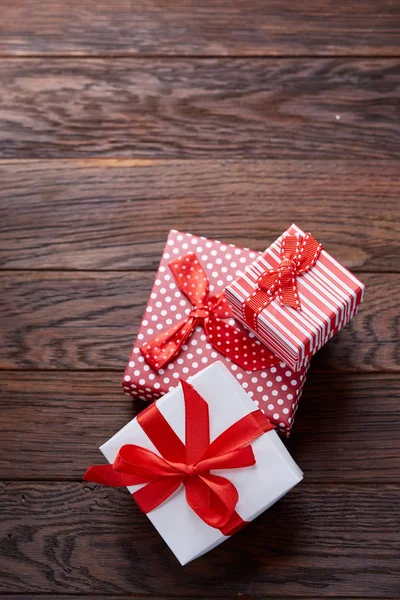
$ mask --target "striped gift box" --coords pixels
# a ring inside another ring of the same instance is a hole
[[[301,308],[297,310],[289,306],[283,306],[275,299],[256,316],[256,327],[245,317],[244,304],[246,299],[258,289],[257,280],[262,273],[278,267],[282,259],[280,251],[283,238],[287,235],[305,236],[305,233],[294,224],[281,236],[240,275],[237,279],[227,286],[225,291],[235,317],[250,329],[280,358],[294,370],[298,370],[308,363],[313,354],[319,349],[357,313],[359,305],[363,301],[364,286],[358,279],[323,249],[316,263],[307,273],[297,277],[297,286]]]

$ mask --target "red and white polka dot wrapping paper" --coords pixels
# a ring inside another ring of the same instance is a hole
[[[282,433],[288,436],[291,430],[308,369],[308,363],[294,374],[283,362],[266,370],[246,371],[218,352],[208,343],[202,327],[197,327],[180,352],[165,368],[155,371],[148,365],[140,352],[140,347],[151,340],[156,334],[169,328],[187,316],[192,307],[185,295],[180,291],[168,266],[170,261],[189,252],[196,253],[208,277],[210,294],[214,294],[222,290],[230,283],[257,257],[258,253],[242,248],[182,232],[172,230],[169,235],[144,315],[123,379],[123,390],[134,397],[139,397],[149,401],[156,400],[178,384],[180,377],[186,378],[219,359],[226,365],[259,407],[277,428]],[[243,326],[233,319],[227,321],[239,329]]]

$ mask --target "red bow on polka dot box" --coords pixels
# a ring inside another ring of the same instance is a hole
[[[363,301],[364,286],[355,276],[328,254],[316,240],[293,224],[284,234],[238,276],[236,280],[228,285],[225,291],[235,317],[248,327],[292,369],[300,372],[304,365],[308,363],[314,353],[319,349],[357,313],[359,305]]]
[[[169,235],[139,331],[123,379],[123,387],[126,393],[151,401],[156,400],[177,385],[179,378],[186,378],[193,375],[202,368],[220,360],[225,364],[264,413],[283,434],[289,435],[305,380],[308,364],[295,374],[250,332],[234,319],[223,291],[258,254],[246,249],[173,230]]]

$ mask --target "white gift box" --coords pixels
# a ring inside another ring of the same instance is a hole
[[[267,509],[284,495],[302,479],[303,473],[293,460],[275,431],[271,430],[262,435],[251,444],[257,463],[253,466],[244,468],[219,470],[211,472],[225,477],[233,483],[240,496],[235,510],[244,521],[251,521]],[[183,484],[167,500],[147,514],[150,520],[182,565],[204,554],[221,543],[227,538],[221,531],[205,524],[187,504]],[[237,421],[257,409],[254,402],[222,362],[218,361],[187,379],[208,404],[210,425],[210,442]],[[124,444],[136,444],[159,454],[157,450],[135,418],[124,427],[99,449],[111,464]],[[180,385],[155,402],[157,407],[180,439],[185,443],[185,412],[183,392]],[[127,487],[130,493],[134,493],[145,484]]]

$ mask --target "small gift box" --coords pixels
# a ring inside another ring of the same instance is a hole
[[[172,230],[169,235],[144,315],[122,382],[125,392],[149,401],[156,400],[175,386],[180,377],[186,378],[196,373],[199,369],[221,359],[263,412],[283,434],[289,435],[305,380],[308,364],[295,374],[237,321],[232,318],[232,312],[222,290],[239,275],[246,264],[250,264],[258,255],[254,251]]]
[[[223,364],[218,361],[179,385],[136,417],[100,448],[107,460],[113,464],[90,467],[83,479],[112,486],[127,486],[140,508],[148,517],[182,565],[202,555],[222,542],[264,511],[285,494],[302,479],[303,474],[291,457],[270,423]]]
[[[294,224],[280,237],[241,274],[226,289],[226,295],[235,317],[249,328],[282,360],[293,370],[299,371],[308,363],[314,353],[320,348],[356,314],[359,306],[363,299],[364,286],[355,276],[328,254],[314,238]]]

